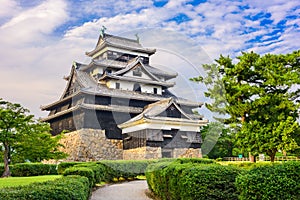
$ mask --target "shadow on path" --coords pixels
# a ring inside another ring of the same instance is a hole
[[[150,198],[146,196],[145,192],[148,188],[147,183],[144,179],[140,181],[134,181],[117,184],[109,185],[98,189],[98,190],[94,191],[92,195],[91,200],[151,200]]]

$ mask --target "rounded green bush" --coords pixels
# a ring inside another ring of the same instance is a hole
[[[89,181],[90,185],[91,188],[95,183],[95,179],[94,178],[95,176],[93,170],[87,167],[71,167],[69,168],[68,168],[64,171],[63,176],[73,175],[77,175],[87,177]]]
[[[164,162],[160,161],[149,165],[146,172],[147,182],[150,190],[159,198],[163,200],[196,199],[212,199],[215,198],[206,193],[218,193],[218,199],[237,199],[237,196],[234,184],[235,178],[241,170],[237,168],[218,165],[214,161],[207,159],[181,158],[174,160],[169,160]],[[220,187],[215,187],[217,185]]]
[[[209,200],[219,199],[228,200],[233,200],[238,199],[238,194],[235,185],[235,179],[238,174],[242,172],[242,170],[238,168],[230,166],[225,166],[213,164],[211,165],[201,165],[190,167],[183,171],[180,179],[178,184],[179,184],[181,189],[180,194],[181,199],[185,199]]]
[[[274,200],[278,199],[279,200],[283,199],[288,200],[296,200],[300,199],[300,162],[285,162],[287,163],[272,165],[267,165],[254,168],[248,171],[244,174],[239,175],[236,179],[236,187],[240,194],[238,199],[244,200],[253,199]]]

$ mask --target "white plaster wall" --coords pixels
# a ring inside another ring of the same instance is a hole
[[[114,89],[116,89],[116,84],[117,82],[120,83],[120,89],[125,90],[133,91],[134,84],[135,84],[134,82],[130,82],[114,80],[111,80],[107,82],[107,87]],[[149,85],[144,84],[140,84],[141,88],[141,92],[144,93],[149,93],[153,94],[154,90],[153,88],[157,88],[157,94],[161,95],[162,94],[162,90],[161,86]]]
[[[154,93],[154,88],[157,88],[157,94],[161,95],[162,94],[162,90],[161,86],[150,85],[146,85],[144,84],[142,85],[141,86],[142,92],[147,93],[155,94]]]

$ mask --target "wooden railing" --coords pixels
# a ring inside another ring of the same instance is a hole
[[[275,161],[300,161],[300,157],[292,156],[277,156],[276,158],[275,156]],[[224,157],[223,160],[226,161],[249,161],[249,158],[247,157],[240,158],[238,157]],[[270,161],[270,157],[269,156],[265,156],[264,161]],[[259,161],[259,157],[256,157],[256,160]]]

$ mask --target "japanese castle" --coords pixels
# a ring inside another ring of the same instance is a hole
[[[201,142],[200,127],[206,125],[208,121],[201,116],[193,113],[192,109],[201,107],[202,103],[195,102],[175,96],[168,90],[176,84],[171,80],[177,77],[176,73],[157,68],[150,65],[150,58],[157,50],[145,48],[140,44],[138,37],[136,40],[107,34],[102,32],[94,50],[85,53],[92,59],[88,65],[76,62],[72,63],[70,74],[64,78],[67,82],[65,90],[59,100],[48,105],[41,106],[42,110],[49,111],[49,115],[42,120],[50,123],[52,130],[52,135],[56,135],[67,129],[66,137],[61,141],[65,147],[64,151],[69,154],[68,160],[81,161],[109,159],[147,159],[167,157],[201,157]]]

